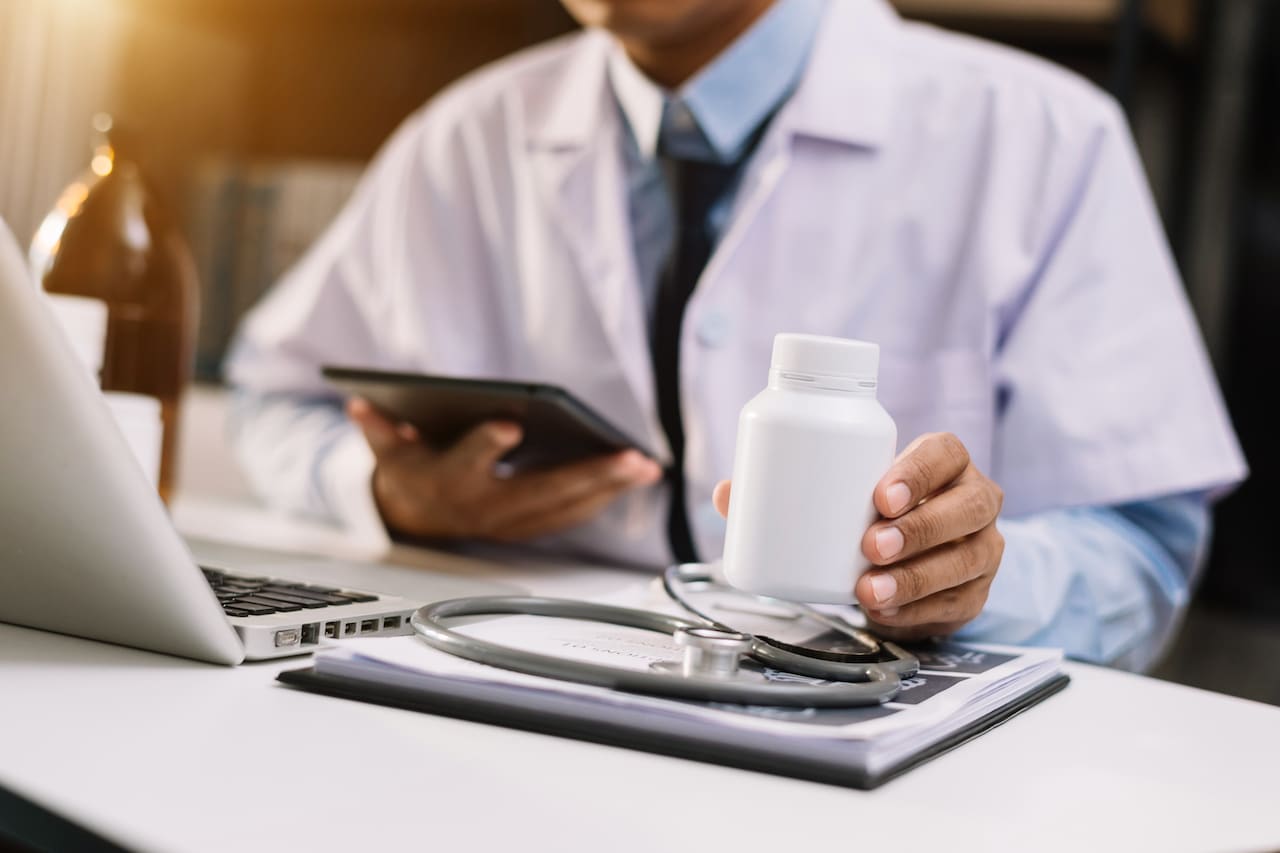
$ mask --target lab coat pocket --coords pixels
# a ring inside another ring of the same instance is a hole
[[[878,397],[897,425],[899,450],[921,434],[932,432],[950,432],[962,439],[979,468],[988,469],[993,440],[994,402],[993,370],[989,359],[980,351],[964,349],[946,349],[923,353],[910,353],[881,350]]]

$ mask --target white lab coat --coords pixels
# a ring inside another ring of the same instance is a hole
[[[881,0],[832,2],[800,86],[778,113],[744,177],[729,224],[686,309],[680,359],[689,499],[696,542],[705,558],[721,553],[723,524],[709,502],[714,483],[730,476],[739,409],[764,386],[775,332],[802,332],[867,339],[882,345],[880,399],[897,421],[902,444],[927,431],[951,430],[1006,493],[1006,514],[1125,501],[1228,484],[1243,475],[1242,462],[1122,116],[1110,99],[1069,73],[1011,50],[899,20]],[[234,383],[255,392],[326,393],[317,368],[322,363],[553,382],[567,387],[661,454],[666,448],[656,411],[642,300],[629,231],[620,137],[625,130],[606,77],[609,36],[588,30],[502,61],[454,86],[406,122],[378,159],[349,207],[308,256],[248,319],[229,372]],[[369,490],[372,459],[358,434],[308,436],[298,417],[265,409],[246,418],[239,431],[240,452],[262,491],[284,506],[323,505],[354,526],[381,534]],[[626,562],[659,565],[668,559],[663,488],[629,494],[593,522],[543,543]],[[324,445],[319,471],[305,473]]]

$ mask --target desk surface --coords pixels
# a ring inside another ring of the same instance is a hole
[[[1237,850],[1280,847],[1277,771],[1280,766],[1280,709],[1089,666],[1069,665],[1073,683],[1067,690],[989,734],[873,792],[860,792],[301,693],[273,683],[278,670],[305,664],[304,659],[222,668],[0,624],[0,785],[125,846],[151,850],[424,849],[642,850],[711,848],[728,851],[818,849],[826,842],[892,849]],[[432,566],[548,594],[600,594],[635,580],[633,572],[508,567],[417,551],[365,574],[363,584],[412,595]]]

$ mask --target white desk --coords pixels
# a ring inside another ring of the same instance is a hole
[[[860,792],[296,692],[272,682],[278,670],[305,664],[305,659],[222,668],[0,624],[0,785],[124,846],[150,850],[636,850],[786,851],[823,848],[987,850],[1242,850],[1280,847],[1280,709],[1091,667],[1072,665],[1070,688],[1005,725],[873,792]],[[606,593],[635,576],[606,570],[516,570],[417,553],[412,559],[545,593]],[[423,569],[384,566],[374,572],[379,587],[412,594]]]

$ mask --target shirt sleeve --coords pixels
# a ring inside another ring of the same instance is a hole
[[[392,543],[373,497],[371,482],[375,459],[362,434],[347,420],[340,402],[330,398],[287,393],[261,393],[243,390],[233,394],[229,422],[232,446],[252,489],[272,506],[293,513],[341,524],[352,536],[376,549],[386,550]]]
[[[1152,666],[1177,626],[1206,553],[1210,532],[1210,497],[1203,491],[1108,507],[1074,508],[1049,511],[998,523],[1006,543],[1003,561],[982,614],[956,634],[958,639],[1063,648],[1069,657],[1139,671]]]

